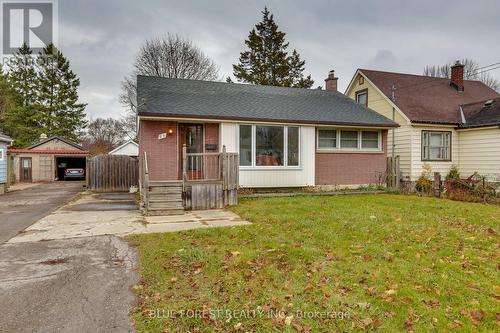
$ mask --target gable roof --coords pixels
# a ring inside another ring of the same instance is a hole
[[[479,127],[488,126],[500,126],[500,98],[496,98],[491,100],[472,103],[466,105],[462,105],[463,115],[464,113],[465,122],[460,126],[463,128]]]
[[[27,148],[28,149],[32,149],[46,143],[54,140],[57,139],[79,150],[82,150],[83,152],[83,147],[69,140],[59,136],[52,136],[52,137],[42,140],[38,142]]]
[[[348,125],[374,127],[398,127],[396,123],[368,108],[355,102],[348,97],[338,92],[310,89],[278,87],[258,85],[164,78],[147,76],[137,76],[138,116],[158,116],[229,120],[282,122],[316,124]]]
[[[133,140],[128,140],[119,146],[109,152],[108,154],[112,154],[120,150],[128,145],[133,145],[134,147],[139,148],[139,145]]]
[[[1,133],[0,134],[0,142],[5,142],[9,144],[11,144],[13,140],[13,139],[8,136]]]
[[[450,80],[447,78],[438,78],[420,75],[397,73],[364,69],[358,70],[369,79],[386,97],[390,98],[392,93],[391,88],[394,83],[396,88],[395,93],[395,104],[412,122],[419,123],[450,124],[457,125],[461,122],[460,105],[497,98],[500,97],[500,94],[479,81],[464,80],[464,92],[459,92],[449,85]]]

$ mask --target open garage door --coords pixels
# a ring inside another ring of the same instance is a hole
[[[66,176],[66,180],[84,180],[85,178],[86,161],[86,157],[72,157],[60,156],[56,158],[57,174],[57,179],[61,181],[65,180],[65,175],[66,169],[79,169],[83,170],[83,176],[67,177]]]

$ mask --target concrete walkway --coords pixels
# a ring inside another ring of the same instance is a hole
[[[15,236],[20,232],[41,218],[49,214],[53,211],[73,198],[83,187],[83,182],[52,182],[50,183],[38,184],[34,186],[20,190],[6,193],[0,197],[0,244]]]
[[[84,193],[76,200],[40,220],[15,237],[9,240],[9,243],[31,242],[62,239],[106,235],[124,236],[139,233],[150,233],[173,232],[194,229],[215,227],[236,226],[250,224],[243,220],[236,214],[222,210],[215,210],[188,212],[182,215],[143,217],[139,211],[133,195],[127,193],[105,194],[98,194]]]

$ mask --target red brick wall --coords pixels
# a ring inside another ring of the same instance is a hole
[[[148,164],[151,180],[177,180],[178,178],[178,143],[177,122],[140,120],[139,143],[140,169],[140,175],[142,179],[142,171],[144,152],[147,151],[148,160]],[[173,129],[174,133],[161,140],[158,139],[158,135],[162,133],[167,133],[168,129]]]
[[[159,121],[155,121],[141,120],[140,124],[139,143],[139,155],[141,159],[140,168],[140,174],[142,178],[142,172],[144,153],[146,150],[148,157],[148,163],[151,180],[175,180],[179,179],[179,172],[178,168],[180,165],[179,159],[180,157],[178,149],[179,145],[178,130],[177,122]],[[219,123],[207,123],[205,126],[205,144],[216,144],[219,150]],[[167,133],[169,129],[173,129],[174,133],[159,141],[157,136],[162,133]]]
[[[219,143],[219,124],[217,123],[206,123],[205,126],[205,144],[217,144],[217,150],[215,151],[206,151],[209,152],[217,152],[220,150]]]
[[[379,174],[386,172],[387,130],[384,130],[382,137],[383,152],[379,153],[320,153],[316,152],[315,165],[315,181],[316,185],[345,185],[368,184],[377,183]]]

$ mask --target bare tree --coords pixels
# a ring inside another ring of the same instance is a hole
[[[133,73],[122,80],[122,92],[120,96],[120,101],[128,110],[127,114],[122,121],[126,130],[130,133],[136,133],[136,127],[137,106],[136,95],[136,75],[143,75],[198,80],[214,80],[218,79],[218,68],[214,62],[189,40],[176,35],[169,34],[163,37],[154,38],[145,42],[141,48],[134,65]]]
[[[99,118],[90,121],[88,125],[87,130],[82,139],[82,143],[85,149],[89,150],[92,155],[96,155],[106,153],[117,147],[117,146],[123,142],[126,136],[126,132],[122,121],[111,118],[103,119],[105,118]]]
[[[464,66],[464,80],[477,80],[481,81],[488,86],[494,90],[500,91],[500,82],[488,73],[481,69],[478,63],[471,59],[466,58],[461,60],[461,62]],[[451,74],[451,67],[454,63],[444,65],[440,65],[426,66],[423,74],[427,76],[435,77],[439,77],[450,78]]]

